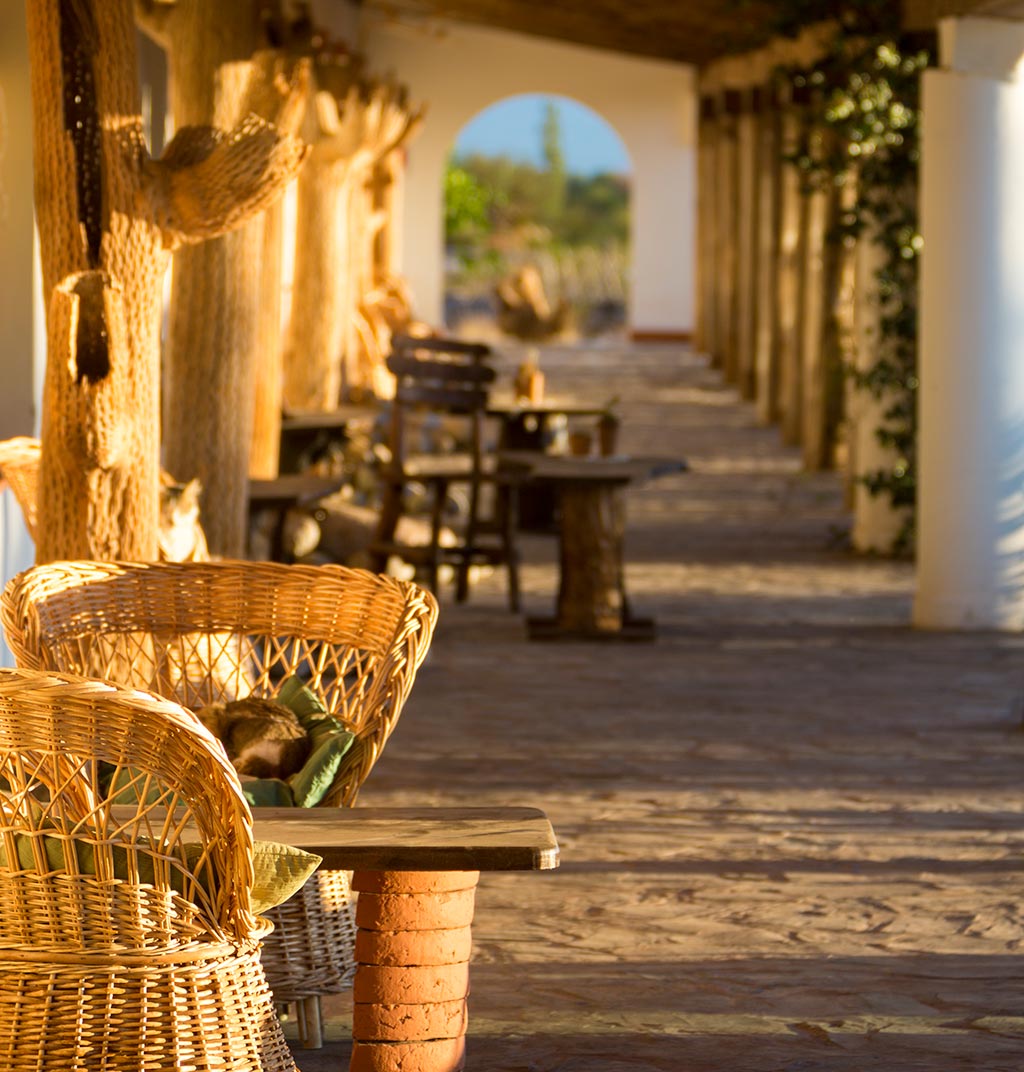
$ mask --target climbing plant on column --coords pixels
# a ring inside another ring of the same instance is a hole
[[[878,312],[877,352],[873,363],[856,365],[851,337],[846,339],[845,366],[855,385],[882,402],[882,421],[875,434],[892,459],[890,466],[861,474],[860,479],[872,494],[884,496],[906,517],[893,550],[909,551],[913,548],[917,466],[917,294],[919,255],[923,246],[917,216],[921,71],[929,63],[929,49],[900,31],[898,6],[876,0],[822,5],[793,0],[783,7],[780,29],[792,30],[803,21],[833,16],[836,30],[828,53],[811,68],[789,72],[795,86],[810,93],[813,125],[832,130],[830,154],[816,157],[804,147],[791,161],[805,171],[809,182],[835,183],[851,188],[832,240],[849,244],[859,239],[875,242],[883,251],[876,280]]]

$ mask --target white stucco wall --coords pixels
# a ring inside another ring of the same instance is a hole
[[[633,164],[631,326],[635,331],[682,332],[692,331],[694,312],[695,148],[695,72],[690,66],[641,59],[519,35],[435,22],[418,25],[388,21],[368,11],[362,17],[359,44],[373,73],[392,73],[409,87],[413,101],[428,103],[427,122],[409,150],[401,262],[422,318],[440,324],[443,304],[443,170],[460,129],[482,109],[506,97],[526,93],[551,93],[573,98],[602,116],[617,131],[629,153]]]
[[[32,206],[32,119],[28,51],[24,3],[0,4],[0,439],[35,433],[38,427],[39,397],[46,351],[41,292],[34,246],[34,220]],[[34,549],[23,522],[20,509],[8,490],[0,492],[0,589],[11,576],[33,563]],[[14,664],[0,636],[0,666]]]

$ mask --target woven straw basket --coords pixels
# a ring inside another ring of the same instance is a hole
[[[125,1069],[292,1072],[296,1069],[276,1017],[258,951],[267,922],[251,914],[253,843],[250,815],[237,777],[214,738],[178,705],[95,681],[37,671],[0,669],[0,775],[6,788],[0,799],[0,1006],[0,1066],[7,1072],[64,1072],[69,1068],[114,1072]],[[146,774],[161,796],[114,823],[99,788],[97,759]],[[187,851],[181,830],[188,824],[188,841],[202,845],[201,852]]]
[[[351,805],[394,728],[430,641],[438,612],[434,597],[417,585],[355,569],[227,561],[199,563],[54,563],[33,567],[12,580],[2,595],[2,618],[7,641],[20,666],[69,672],[152,691],[194,710],[209,703],[255,695],[274,696],[283,678],[297,673],[321,697],[329,712],[355,732],[357,738],[322,805]],[[319,1044],[319,996],[348,986],[354,966],[354,924],[347,873],[320,870],[293,899],[268,914],[276,926],[264,944],[263,963],[277,1002],[298,1004],[300,1033],[314,1045]]]

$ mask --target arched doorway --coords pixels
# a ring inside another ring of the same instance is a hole
[[[451,150],[461,129],[484,108],[517,94],[536,92],[562,95],[589,106],[612,125],[626,145],[633,168],[631,211],[631,270],[628,305],[631,331],[636,335],[685,336],[693,325],[695,197],[695,68],[452,23],[439,34],[369,15],[363,23],[365,52],[376,68],[398,70],[413,99],[427,103],[427,121],[409,149],[404,181],[400,266],[414,296],[417,315],[434,324],[443,322],[443,179]]]
[[[479,111],[459,130],[447,165],[444,186],[445,250],[445,319],[449,329],[458,330],[468,322],[478,335],[481,318],[511,335],[527,338],[596,336],[625,326],[628,283],[632,162],[622,138],[598,112],[564,95],[530,93],[510,96]]]

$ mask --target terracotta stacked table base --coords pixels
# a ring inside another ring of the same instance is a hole
[[[359,893],[356,914],[357,932],[351,1072],[456,1072],[464,1067],[472,919],[479,871],[356,871],[351,886]]]

